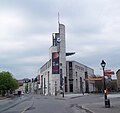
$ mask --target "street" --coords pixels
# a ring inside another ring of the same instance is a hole
[[[111,110],[113,111],[108,113],[117,113],[120,109],[118,109],[120,98],[118,97],[109,96],[109,97],[111,101],[111,108],[107,108],[107,110],[104,106],[104,101],[103,94],[97,94],[82,95],[74,97],[71,98],[69,95],[69,99],[67,95],[65,95],[65,98],[62,98],[62,96],[49,96],[35,95],[35,94],[31,96],[31,94],[21,98],[31,97],[22,101],[19,101],[19,104],[14,105],[14,106],[4,111],[5,112],[0,112],[1,113],[101,113],[101,110],[105,111],[102,113],[107,113],[107,111],[111,111]],[[117,106],[116,104],[117,102]]]
[[[33,100],[34,102],[33,106],[24,113],[74,113],[72,112],[71,111],[71,110],[68,104],[67,105],[65,99],[60,98],[52,97],[45,96],[35,95]]]
[[[7,98],[2,100],[0,100],[0,113],[5,113],[3,112],[8,113],[21,113],[22,110],[23,112],[23,109],[26,109],[24,108],[30,105],[29,101],[31,100],[32,96],[33,95],[23,95],[25,96],[18,97],[16,96],[11,98]]]

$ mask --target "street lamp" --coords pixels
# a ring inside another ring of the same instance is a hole
[[[105,100],[107,99],[106,88],[106,84],[104,71],[106,64],[104,60],[102,60],[101,65],[101,66],[103,69],[104,82],[104,88]]]
[[[105,70],[106,62],[103,60],[102,59],[101,66],[103,69],[104,82],[104,93],[105,103],[105,107],[108,108],[110,107],[110,101],[111,100],[107,99],[106,89],[106,85],[105,74]]]

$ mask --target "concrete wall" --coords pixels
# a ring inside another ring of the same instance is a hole
[[[69,62],[72,62],[72,71],[73,85],[73,92],[75,93],[79,93],[77,92],[82,93],[86,91],[86,86],[84,78],[85,78],[85,72],[87,72],[88,76],[88,78],[93,76],[94,74],[94,70],[93,69],[86,66],[75,61],[67,61],[67,69],[66,67],[67,71],[66,69],[67,75],[67,84],[68,92],[70,92],[70,83],[72,80],[72,78],[70,82],[70,77],[71,79],[70,75],[71,77],[69,70]],[[94,90],[94,86],[93,88],[94,84],[94,81],[88,81],[89,92],[93,91]],[[81,81],[80,79],[81,77]]]
[[[65,38],[65,26],[63,24],[59,24],[59,33],[56,34],[59,34],[60,37],[58,37],[62,40],[57,44],[54,44],[49,48],[49,59],[51,59],[51,67],[50,65],[49,69],[47,69],[40,73],[40,75],[43,75],[43,89],[42,87],[43,91],[43,95],[45,93],[47,95],[49,93],[53,95],[55,95],[56,92],[60,91],[60,74],[52,74],[52,53],[57,52],[59,52],[59,68],[62,69],[62,70],[63,79],[65,75],[66,77],[66,53]],[[49,82],[48,79],[48,71],[49,73]],[[51,38],[55,39],[53,37]],[[53,41],[53,43],[54,43],[54,39]]]

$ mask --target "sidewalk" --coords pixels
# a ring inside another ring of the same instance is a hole
[[[89,105],[82,106],[82,107],[91,113],[119,113],[120,111],[120,102],[119,104],[117,103],[112,104],[110,108],[105,108],[105,103],[103,102],[101,103],[96,103],[92,104],[92,103]]]
[[[6,99],[8,97],[4,97],[0,96],[0,100]]]
[[[109,96],[108,94],[108,99],[110,99],[110,108],[105,108],[105,104],[104,99],[103,97],[103,102],[93,103],[92,103],[88,105],[84,105],[82,106],[83,108],[84,109],[88,111],[88,113],[120,113],[120,94],[110,94]]]
[[[102,97],[101,96],[102,100],[96,103],[85,104],[81,106],[82,105],[77,105],[76,107],[80,110],[78,110],[74,113],[82,112],[83,109],[84,113],[120,113],[120,94],[109,94],[108,97],[109,100],[110,98],[110,108],[105,108],[105,106],[104,97]],[[81,97],[86,95],[87,96],[90,94],[83,94],[85,95],[81,94],[66,94],[65,93],[64,98],[62,96],[62,94],[57,96],[54,98],[58,99],[69,99]]]
[[[86,93],[83,95],[84,94],[72,93],[70,94],[64,94],[64,98],[62,94],[55,96],[55,98],[66,99],[71,99],[81,97],[87,95],[85,96],[90,95]]]
[[[76,98],[89,95],[90,94],[84,93],[86,94],[65,94],[65,96],[64,97],[68,99],[69,97],[69,99]]]
[[[9,99],[16,98],[18,96],[15,96],[13,94],[6,96],[1,96],[0,94],[0,100]]]

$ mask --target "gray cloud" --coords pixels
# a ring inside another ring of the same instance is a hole
[[[75,51],[76,53],[74,56],[66,58],[69,60],[76,60],[86,65],[91,67],[95,69],[95,74],[101,74],[100,65],[101,60],[104,59],[107,63],[107,68],[110,68],[116,71],[119,67],[120,62],[119,59],[120,55],[119,51],[120,47],[119,45],[120,41],[120,31],[119,33],[120,25],[120,15],[119,17],[120,9],[120,1],[118,0],[115,1],[113,0],[110,1],[106,0],[97,1],[93,0],[71,0],[67,1],[59,0],[20,0],[18,1],[14,0],[8,1],[10,0],[0,1],[0,43],[1,47],[0,52],[0,70],[6,70],[12,72],[16,78],[31,77],[37,76],[37,72],[40,67],[48,60],[49,54],[49,48],[51,45],[51,34],[58,31],[57,18],[57,13],[60,12],[60,22],[65,24],[66,28],[66,37],[67,51]]]

